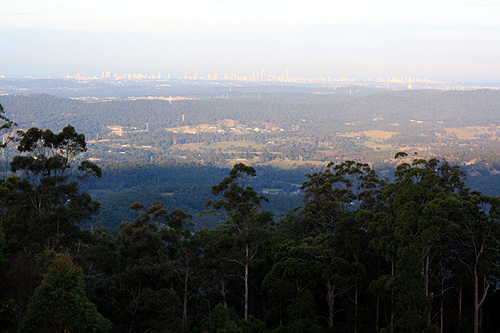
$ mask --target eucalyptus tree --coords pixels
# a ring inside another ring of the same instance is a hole
[[[267,322],[276,330],[285,328],[292,331],[299,328],[312,327],[319,328],[317,320],[318,316],[316,302],[314,298],[314,291],[318,284],[317,274],[321,274],[321,268],[325,268],[325,266],[317,265],[313,262],[299,259],[292,253],[297,246],[293,240],[288,239],[276,245],[273,252],[273,259],[274,263],[263,279],[262,286],[268,297],[268,307],[266,315]]]
[[[61,132],[56,134],[49,130],[41,130],[33,127],[25,132],[18,131],[16,140],[18,144],[17,149],[20,155],[14,157],[11,163],[11,171],[18,175],[6,180],[10,183],[11,191],[4,196],[3,204],[6,220],[5,226],[10,232],[15,233],[26,248],[36,245],[50,249],[63,250],[62,245],[69,246],[62,243],[79,232],[79,224],[84,220],[89,218],[98,211],[99,204],[86,193],[80,193],[80,182],[91,176],[101,177],[101,169],[91,162],[84,160],[75,165],[78,156],[86,151],[86,144],[84,135],[79,133],[71,126],[66,126]]]
[[[468,194],[463,180],[465,175],[456,167],[452,167],[447,163],[434,159],[426,160],[416,158],[410,163],[400,163],[395,173],[396,180],[386,185],[381,198],[387,203],[385,211],[378,213],[370,225],[376,236],[371,242],[372,246],[390,262],[390,271],[371,284],[374,289],[386,288],[391,298],[396,301],[391,313],[390,330],[407,330],[411,328],[423,331],[432,329],[432,302],[435,295],[440,295],[441,289],[433,290],[431,282],[436,274],[441,271],[437,268],[444,263],[445,258],[439,256],[450,235],[450,226],[460,204]],[[402,153],[395,156],[406,158],[406,154]]]
[[[463,204],[462,214],[454,221],[452,228],[458,244],[458,259],[461,266],[465,268],[465,272],[470,276],[473,284],[473,304],[474,316],[473,329],[475,333],[479,333],[481,326],[481,322],[480,313],[487,296],[493,289],[497,288],[498,280],[498,276],[500,269],[498,258],[500,258],[500,215],[500,198],[485,196],[478,192],[474,191]]]
[[[32,332],[49,331],[62,333],[71,331],[82,332],[109,332],[112,328],[112,324],[98,312],[95,305],[89,301],[85,293],[84,277],[81,268],[73,264],[71,257],[67,254],[57,256],[44,275],[42,282],[35,292],[27,314],[21,323],[20,331],[25,332]]]
[[[181,331],[187,330],[188,310],[188,303],[194,293],[195,294],[201,282],[196,280],[202,258],[202,253],[203,249],[202,238],[189,229],[194,225],[187,221],[193,217],[181,210],[177,209],[165,216],[165,220],[160,226],[160,232],[164,241],[167,242],[169,255],[175,269],[174,275],[182,287],[180,293],[182,300],[182,320]]]
[[[120,266],[120,271],[115,281],[116,285],[110,297],[112,301],[119,308],[118,315],[114,320],[122,330],[131,331],[163,330],[167,327],[173,330],[181,328],[181,323],[182,314],[178,292],[173,287],[173,280],[175,276],[175,269],[168,246],[163,236],[162,227],[167,224],[168,213],[161,203],[154,203],[149,209],[140,203],[134,203],[131,208],[141,213],[133,222],[125,222],[120,226],[119,247],[121,261]]]
[[[60,133],[32,128],[24,132],[19,131],[16,138],[19,155],[14,157],[11,163],[11,169],[14,174],[5,179],[0,180],[0,214],[6,241],[4,250],[10,257],[5,266],[3,284],[4,294],[17,302],[18,318],[23,315],[36,286],[40,282],[41,276],[35,269],[35,256],[44,250],[69,251],[74,244],[82,240],[83,233],[80,227],[81,223],[97,212],[99,205],[86,193],[80,192],[80,183],[88,177],[101,175],[100,169],[93,163],[83,160],[81,156],[86,150],[85,136],[76,132],[73,127],[67,126]]]
[[[327,291],[325,297],[328,307],[328,327],[334,327],[334,315],[337,311],[335,301],[340,296],[345,296],[353,305],[351,316],[352,328],[356,333],[359,328],[359,298],[360,290],[365,280],[366,264],[365,259],[368,248],[367,220],[366,215],[374,214],[384,208],[380,196],[386,181],[379,178],[373,169],[367,164],[351,161],[346,161],[339,164],[329,163],[326,170],[309,175],[307,180],[301,188],[305,190],[304,199],[304,207],[299,214],[306,222],[313,237],[304,238],[297,248],[302,254],[302,258],[320,263],[325,267],[320,280],[325,286]]]
[[[337,222],[345,213],[354,212],[360,210],[376,210],[380,204],[378,195],[386,181],[380,179],[375,172],[368,164],[351,161],[346,161],[339,164],[329,163],[326,170],[307,175],[308,179],[303,183],[302,188],[305,192],[304,197],[304,206],[301,214],[312,224],[312,229],[319,233],[331,233],[335,231]]]
[[[273,219],[272,215],[269,211],[262,210],[261,203],[268,200],[263,196],[259,195],[248,183],[249,179],[256,176],[256,172],[254,168],[240,163],[234,166],[227,177],[226,177],[217,185],[212,188],[212,193],[221,199],[206,204],[212,206],[214,210],[221,210],[225,212],[227,220],[220,227],[222,233],[220,237],[221,243],[221,249],[224,259],[228,261],[236,264],[242,268],[244,272],[239,276],[243,279],[244,285],[244,319],[247,320],[248,316],[249,292],[249,271],[252,261],[256,259],[264,237],[265,231],[271,223]]]

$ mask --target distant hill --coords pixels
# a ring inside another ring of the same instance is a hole
[[[351,97],[344,95],[316,95],[310,94],[308,99],[297,99],[294,94],[282,93],[266,93],[266,98],[243,98],[240,93],[235,93],[238,97],[223,99],[206,99],[174,102],[155,100],[124,100],[87,103],[80,101],[39,94],[25,96],[17,95],[0,96],[0,102],[4,107],[8,116],[24,127],[34,125],[53,128],[63,127],[69,123],[85,131],[95,132],[106,126],[115,125],[145,127],[148,122],[150,130],[160,129],[174,126],[210,123],[230,118],[247,124],[258,121],[265,121],[285,127],[300,123],[302,119],[312,123],[331,123],[337,128],[353,122],[372,123],[374,118],[380,118],[392,122],[408,122],[412,120],[431,122],[440,121],[452,126],[469,125],[485,125],[493,123],[500,123],[500,91],[488,90],[460,91],[446,91],[423,90],[419,91],[382,92],[359,97]]]

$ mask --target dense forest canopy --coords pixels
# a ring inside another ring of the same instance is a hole
[[[130,208],[138,213],[134,221],[122,223],[117,233],[99,226],[85,230],[78,227],[96,208],[85,193],[80,193],[78,183],[61,173],[69,161],[56,151],[54,163],[40,155],[35,161],[29,154],[14,159],[12,165],[15,171],[21,166],[27,171],[3,180],[1,198],[3,214],[1,218],[2,301],[2,326],[7,330],[35,330],[41,326],[50,331],[173,331],[217,332],[221,330],[246,332],[285,331],[348,331],[361,332],[384,331],[489,331],[497,327],[499,256],[500,199],[467,188],[461,169],[435,159],[427,160],[401,153],[397,155],[399,163],[392,180],[380,178],[368,164],[348,161],[308,174],[301,188],[305,193],[301,208],[292,210],[277,223],[262,204],[268,199],[249,185],[257,174],[254,168],[239,163],[212,190],[213,197],[205,214],[218,214],[220,223],[213,229],[193,230],[190,215],[179,209],[167,209],[161,201],[148,206],[136,202]],[[30,130],[21,136],[20,150],[34,151],[35,145],[51,147],[59,142],[68,143],[78,151],[85,146],[70,144],[78,141],[78,134],[68,128],[59,134]],[[83,160],[81,169],[99,176],[100,170]],[[51,142],[38,140],[35,134],[53,138]],[[30,163],[44,162],[34,169]]]

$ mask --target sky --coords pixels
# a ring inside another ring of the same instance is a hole
[[[126,73],[163,73],[180,74],[235,73],[243,75],[264,70],[271,74],[284,73],[288,67],[291,75],[373,78],[397,75],[426,77],[435,80],[500,82],[500,1],[442,0],[348,0],[287,0],[89,0],[0,0],[0,75],[62,75],[82,72],[87,75],[99,75],[103,71]]]

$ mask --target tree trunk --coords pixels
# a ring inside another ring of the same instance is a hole
[[[429,263],[430,259],[429,256],[426,256],[425,263],[425,287],[426,297],[429,298]],[[431,326],[432,308],[432,300],[430,300],[430,304],[428,312],[428,317],[427,319],[429,328]]]
[[[479,333],[479,297],[478,292],[479,294],[478,285],[478,280],[477,269],[478,268],[474,267],[474,333]]]
[[[189,275],[188,262],[186,257],[186,268],[184,280],[184,290],[183,309],[182,327],[182,331],[185,331],[185,328],[187,317],[188,289],[188,279]]]
[[[358,285],[356,285],[355,288],[355,301],[354,318],[354,333],[358,333],[358,317]]]
[[[227,300],[226,298],[225,285],[224,277],[221,277],[221,294],[223,302],[223,305],[226,310],[228,309]]]
[[[244,316],[244,320],[247,321],[248,315],[248,306],[249,294],[248,285],[249,265],[249,245],[250,244],[246,243],[246,254],[245,271],[245,276],[244,280],[245,286],[245,296],[244,305],[245,309]]]
[[[379,330],[380,311],[379,306],[380,308],[380,297],[377,293],[376,308],[376,332],[380,331]],[[378,265],[377,275],[380,275],[380,260],[379,258]]]
[[[459,328],[461,328],[462,324],[462,294],[463,290],[461,285],[460,287],[459,294]]]
[[[395,332],[394,331],[394,297],[391,297],[391,308],[390,321],[391,333]],[[394,267],[394,258],[392,258],[391,261],[391,275],[394,276],[395,276]],[[392,292],[391,290],[391,295],[394,296],[393,290]]]
[[[444,328],[444,298],[441,299],[440,309],[441,313],[440,314],[440,331],[443,332]]]
[[[326,299],[328,306],[329,315],[328,318],[328,325],[329,327],[333,327],[334,307],[334,296],[335,286],[332,286],[330,281],[328,281],[327,286],[327,292]]]
[[[440,331],[443,332],[444,328],[444,279],[443,264],[441,260],[440,264],[441,268],[441,293],[440,312]]]

